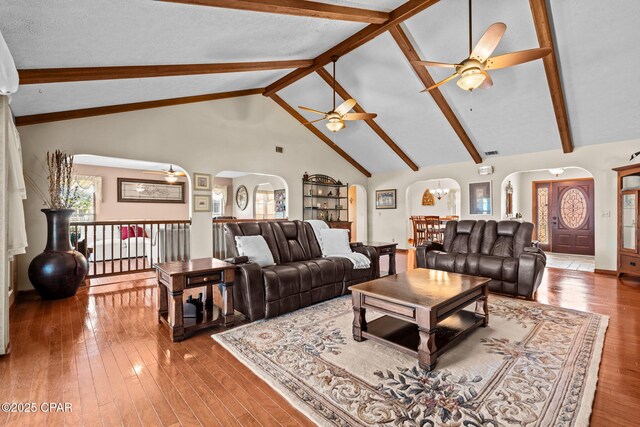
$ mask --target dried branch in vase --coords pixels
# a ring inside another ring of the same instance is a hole
[[[48,183],[47,193],[43,190],[35,179],[27,174],[25,174],[26,181],[35,191],[49,209],[62,209],[73,208],[78,198],[78,188],[74,182],[73,163],[74,157],[56,149],[53,153],[47,151],[46,162],[43,166]]]
[[[77,197],[77,187],[73,185],[73,156],[65,153],[57,149],[54,153],[47,152],[47,164],[49,187],[50,206],[54,209],[62,209],[69,208],[73,206]]]

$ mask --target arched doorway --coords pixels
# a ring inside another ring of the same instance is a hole
[[[349,187],[348,194],[348,219],[351,223],[351,241],[356,241],[365,242],[368,240],[367,221],[367,191],[362,185],[354,184]]]
[[[284,179],[278,176],[258,173],[231,171],[224,171],[217,174],[213,181],[214,212],[213,217],[232,217],[236,219],[283,219],[288,218],[289,207],[288,202],[288,186]],[[239,203],[243,196],[246,189],[246,203]],[[216,198],[220,199],[220,209],[216,210]]]
[[[407,240],[413,242],[413,227],[410,216],[438,216],[442,218],[451,217],[459,217],[461,209],[461,189],[460,185],[455,179],[448,178],[433,179],[416,181],[407,187],[406,194],[406,211],[409,215],[406,219],[406,232]],[[425,197],[425,195],[430,195],[433,197]]]

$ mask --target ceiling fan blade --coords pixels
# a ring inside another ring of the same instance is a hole
[[[324,118],[320,118],[322,119],[319,119],[303,123],[302,123],[303,125],[312,124],[326,119]]]
[[[353,99],[347,99],[347,100],[337,107],[334,111],[341,116],[345,115],[347,113],[355,106],[357,102]]]
[[[551,53],[551,48],[546,47],[544,48],[538,48],[514,52],[490,58],[486,61],[485,69],[490,69],[494,70],[509,67],[542,58]]]
[[[162,171],[143,171],[143,173],[148,174],[155,174],[166,175],[166,172]]]
[[[440,62],[426,61],[412,61],[410,62],[414,65],[423,66],[433,67],[450,68],[455,68],[457,64],[452,64]]]
[[[481,89],[487,89],[493,86],[493,81],[490,75],[486,71],[482,71],[482,75],[483,73],[485,75],[485,79],[481,85],[478,87]]]
[[[317,110],[302,106],[298,106],[298,108],[304,110],[318,114],[325,115],[327,114],[325,113]]]
[[[429,87],[422,91],[420,92],[424,92],[432,90],[448,82],[458,76],[458,73],[454,73],[454,74],[441,81],[430,87]]]
[[[378,116],[377,115],[376,113],[348,113],[343,116],[342,117],[343,120],[364,120],[373,119]]]
[[[483,62],[490,56],[498,45],[507,28],[504,23],[499,22],[491,25],[485,32],[474,48],[471,53],[470,58]]]
[[[186,173],[178,171],[175,171],[173,174],[173,175],[182,177],[186,176]]]

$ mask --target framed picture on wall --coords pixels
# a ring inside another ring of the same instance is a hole
[[[197,191],[197,190],[210,191],[211,189],[211,175],[202,173],[193,173],[194,190]]]
[[[469,214],[474,215],[492,215],[492,181],[486,181],[482,182],[469,183]]]
[[[211,195],[207,194],[203,195],[194,194],[194,205],[193,203],[194,212],[211,212]]]
[[[386,190],[376,190],[375,196],[376,209],[397,209],[396,196],[396,189],[388,189]]]
[[[177,182],[170,184],[165,181],[140,179],[136,178],[117,178],[117,198],[118,202],[155,203],[185,203],[185,182]]]

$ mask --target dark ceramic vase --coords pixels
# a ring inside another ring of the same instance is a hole
[[[88,272],[88,263],[86,259],[81,253],[74,250],[70,240],[70,219],[75,209],[41,209],[47,218],[48,231],[46,249],[31,261],[28,272],[31,283],[43,299],[50,300],[65,298],[75,295],[80,285]]]

